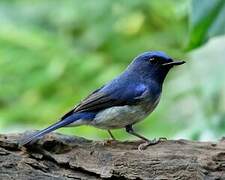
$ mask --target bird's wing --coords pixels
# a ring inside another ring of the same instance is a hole
[[[103,109],[109,108],[114,106],[133,105],[137,103],[141,98],[142,100],[144,93],[145,95],[146,89],[142,86],[144,85],[137,86],[133,84],[132,86],[116,87],[115,88],[109,87],[110,91],[106,90],[100,91],[103,89],[101,88],[95,91],[88,96],[78,105],[73,109],[64,115],[59,121],[45,129],[33,134],[32,136],[22,140],[19,145],[24,145],[40,137],[61,127],[67,126],[68,124],[72,123],[80,118],[79,115],[80,112],[88,112],[87,114],[91,112],[97,112]],[[77,113],[78,117],[70,115],[74,115],[74,113]]]
[[[115,106],[132,105],[133,105],[141,100],[140,99],[141,95],[145,92],[146,89],[140,89],[127,88],[123,90],[120,89],[119,91],[116,89],[115,89],[110,93],[105,92],[103,91],[99,91],[103,88],[100,88],[92,93],[88,96],[82,101],[77,106],[62,117],[62,119],[64,119],[74,113],[79,112],[90,112],[97,111]]]

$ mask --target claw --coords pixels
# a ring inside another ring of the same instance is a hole
[[[109,139],[111,140],[106,140],[105,145],[111,145],[115,142],[117,141],[113,139]]]
[[[115,140],[110,140],[112,139],[109,140],[97,141],[93,144],[96,145],[106,146],[113,145],[113,143],[118,142]]]
[[[146,142],[139,145],[138,147],[138,151],[140,151],[140,152],[146,149],[147,149],[148,146],[155,145],[163,141],[166,141],[168,139],[164,137],[161,137],[157,139],[155,138],[152,140],[146,141]]]

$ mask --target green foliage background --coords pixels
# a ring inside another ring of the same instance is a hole
[[[214,139],[222,136],[225,131],[225,83],[224,79],[225,41],[223,35],[209,41],[209,39],[217,35],[221,35],[225,32],[224,22],[225,8],[224,1],[215,1],[163,0],[136,0],[130,1],[120,0],[116,1],[104,0],[95,1],[89,0],[84,1],[80,0],[49,1],[45,0],[0,0],[0,129],[0,133],[13,132],[21,132],[25,130],[43,128],[54,122],[89,93],[117,75],[126,67],[137,54],[149,50],[161,50],[166,52],[171,56],[178,59],[185,59],[187,64],[172,71],[166,81],[161,101],[155,112],[144,121],[136,125],[135,129],[150,138],[164,136],[171,138]],[[108,138],[107,132],[89,127],[77,127],[75,128],[65,128],[58,131],[62,132],[95,139]],[[122,130],[114,130],[115,135],[121,139],[132,138]],[[194,48],[199,47],[208,41],[208,43],[198,50],[193,51]]]

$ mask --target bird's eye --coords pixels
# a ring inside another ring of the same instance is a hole
[[[156,58],[152,57],[154,58],[150,58],[149,61],[149,62],[153,63],[156,62]]]

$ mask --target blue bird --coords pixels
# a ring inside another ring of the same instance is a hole
[[[186,63],[183,61],[175,61],[163,52],[159,51],[148,51],[150,52],[145,52],[137,56],[127,68],[124,72],[114,79],[100,88],[96,90],[88,96],[78,105],[63,116],[61,117],[59,121],[43,130],[38,131],[29,137],[22,140],[21,145],[24,145],[41,137],[59,128],[64,127],[73,126],[88,125],[107,130],[112,139],[115,139],[111,131],[112,129],[125,128],[127,132],[147,142],[149,145],[157,143],[159,141],[152,141],[135,132],[132,127],[133,125],[147,117],[155,108],[159,102],[164,80],[167,74],[172,67]]]

